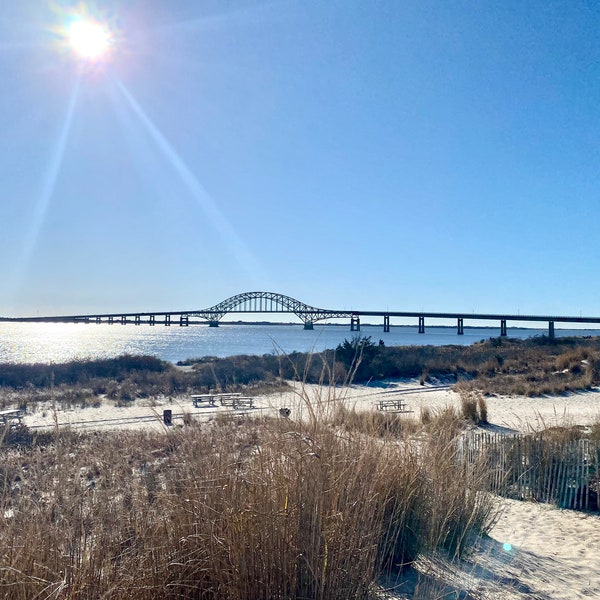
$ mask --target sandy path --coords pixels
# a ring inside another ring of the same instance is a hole
[[[500,519],[490,534],[490,539],[478,553],[476,563],[479,575],[489,583],[489,592],[495,591],[495,597],[534,598],[553,600],[566,600],[582,598],[600,598],[600,516],[567,510],[561,510],[549,505],[505,499]]]

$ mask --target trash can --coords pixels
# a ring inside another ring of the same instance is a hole
[[[172,410],[170,409],[165,409],[163,412],[163,420],[165,425],[170,426],[172,425]]]

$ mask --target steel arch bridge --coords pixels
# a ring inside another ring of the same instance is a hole
[[[548,322],[548,337],[555,337],[555,323],[600,324],[600,317],[537,315],[499,313],[493,314],[483,313],[411,311],[343,310],[322,309],[304,303],[285,295],[272,292],[245,292],[231,297],[209,308],[198,310],[105,313],[35,317],[0,317],[0,322],[93,323],[151,325],[163,324],[167,326],[177,323],[181,326],[196,324],[207,324],[216,328],[225,315],[231,313],[286,313],[295,314],[304,324],[304,329],[313,329],[313,324],[320,320],[350,318],[350,331],[360,331],[360,317],[383,317],[383,332],[390,332],[390,318],[418,318],[418,333],[425,333],[425,319],[456,319],[457,335],[464,334],[464,322],[468,320],[498,321],[500,325],[500,336],[507,336],[507,321],[526,322]]]
[[[200,311],[190,312],[188,316],[201,318],[208,321],[211,325],[216,326],[221,319],[228,313],[292,313],[302,320],[306,329],[311,329],[314,323],[323,319],[352,317],[353,313],[349,311],[338,311],[318,308],[306,304],[283,294],[271,292],[245,292],[231,297],[212,307]]]

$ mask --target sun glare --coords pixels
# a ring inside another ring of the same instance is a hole
[[[98,61],[106,58],[110,50],[112,40],[111,35],[107,28],[96,22],[91,21],[75,20],[69,26],[67,32],[67,37],[69,45],[74,53],[81,59],[92,61]]]

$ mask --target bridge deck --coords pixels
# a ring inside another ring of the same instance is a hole
[[[459,319],[481,321],[489,320],[493,321],[534,322],[577,323],[600,324],[600,317],[571,316],[559,315],[533,315],[493,313],[469,313],[414,311],[372,311],[357,310],[353,311],[322,311],[318,320],[359,317],[422,318],[446,320],[453,319]],[[105,322],[112,318],[115,323],[120,323],[124,319],[127,324],[136,322],[136,318],[140,319],[139,323],[150,323],[149,318],[191,316],[193,311],[157,311],[153,312],[111,313],[29,317],[0,317],[0,322],[60,322],[64,323],[101,321]],[[293,311],[258,311],[231,311],[252,314],[263,314],[289,312]],[[189,324],[206,324],[206,319],[188,320]],[[313,316],[309,313],[300,313],[307,317]],[[173,324],[178,322],[173,320]]]

